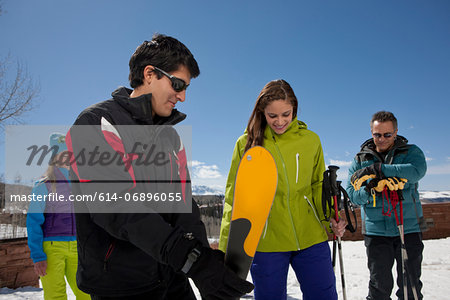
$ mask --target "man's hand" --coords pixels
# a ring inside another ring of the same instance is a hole
[[[46,273],[47,265],[47,261],[45,260],[43,261],[41,261],[34,263],[34,270],[37,275],[41,277],[42,277],[48,274]]]
[[[384,175],[381,170],[381,163],[379,162],[373,164],[369,166],[356,171],[355,171],[351,177],[351,183],[354,189],[357,191],[361,188],[362,184],[369,179],[376,179],[374,178],[380,179],[384,178]]]
[[[204,299],[236,299],[252,291],[254,287],[253,284],[240,278],[233,272],[224,265],[224,253],[219,250],[215,250],[205,247],[201,247],[201,253],[197,261],[192,266],[186,275],[190,277],[198,288],[201,294]]]

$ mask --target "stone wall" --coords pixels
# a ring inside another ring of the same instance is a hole
[[[30,252],[27,243],[27,238],[16,239],[0,240],[0,287],[16,288],[26,286],[32,286],[39,287],[39,277],[35,274],[32,261],[30,257]]]
[[[450,202],[445,202],[443,203],[422,203],[425,221],[426,221],[428,229],[423,233],[423,239],[436,239],[450,237]],[[358,228],[355,233],[351,233],[347,230],[342,240],[351,240],[355,241],[364,239],[361,233],[361,219],[360,208],[356,209],[356,213],[358,220]],[[332,238],[330,235],[330,239]],[[391,217],[395,218],[394,216]]]

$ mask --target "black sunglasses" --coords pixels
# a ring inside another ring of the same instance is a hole
[[[378,133],[372,133],[373,137],[376,138],[381,138],[382,135],[385,138],[390,138],[395,134],[391,133],[386,133],[382,134]]]
[[[172,86],[172,87],[176,92],[180,92],[186,89],[189,85],[183,80],[168,73],[157,67],[153,66],[155,70],[159,71],[170,79]]]

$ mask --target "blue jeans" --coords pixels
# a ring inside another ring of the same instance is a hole
[[[290,264],[294,270],[302,292],[304,300],[337,300],[336,281],[331,262],[331,253],[327,242],[322,242],[303,250],[288,252],[256,252],[251,268],[251,274],[255,287],[254,291],[255,299],[260,300],[283,300],[287,299],[287,277]]]

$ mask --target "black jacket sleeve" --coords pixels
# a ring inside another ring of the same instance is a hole
[[[147,212],[139,213],[140,208],[148,210],[148,207],[140,203],[132,203],[132,212],[127,212],[130,204],[124,200],[127,194],[135,189],[139,181],[131,163],[127,165],[127,155],[118,133],[108,140],[108,134],[114,133],[114,128],[102,128],[102,117],[110,124],[114,123],[105,116],[101,117],[93,112],[86,112],[79,117],[70,131],[66,140],[69,150],[72,154],[71,168],[73,191],[79,197],[85,197],[86,201],[76,201],[77,213],[90,213],[90,220],[114,238],[130,242],[160,262],[171,266],[178,271],[182,266],[188,253],[199,244],[207,245],[206,234],[204,226],[200,220],[199,211],[194,201],[192,203],[192,212],[187,214]],[[116,199],[111,200],[113,194]],[[100,161],[103,155],[104,160]]]

